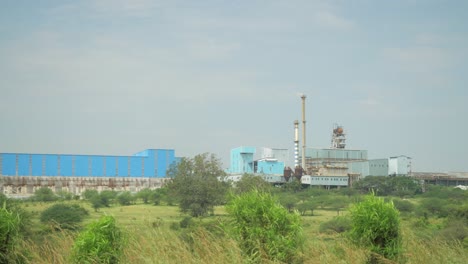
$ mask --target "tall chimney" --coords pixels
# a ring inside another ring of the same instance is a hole
[[[301,97],[302,101],[302,121],[303,125],[302,130],[303,141],[302,158],[302,167],[305,171],[306,169],[306,162],[305,158],[306,152],[306,129],[305,110],[305,103],[306,95],[302,95]]]
[[[299,129],[299,122],[300,121],[296,120],[294,122],[294,165],[295,167],[299,166]]]

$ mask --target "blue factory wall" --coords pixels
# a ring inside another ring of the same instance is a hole
[[[231,160],[230,173],[254,173],[253,158],[255,152],[255,148],[253,147],[239,147],[231,150]]]
[[[175,151],[170,149],[148,149],[131,156],[111,156],[89,155],[34,154],[4,153],[0,153],[0,171],[2,175],[9,176],[66,176],[89,177],[166,177],[166,173],[172,163],[176,162]]]
[[[280,162],[276,160],[259,160],[257,163],[256,173],[265,174],[277,174],[282,175],[284,172],[284,166],[285,168],[284,162]]]

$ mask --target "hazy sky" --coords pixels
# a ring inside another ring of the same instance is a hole
[[[348,148],[369,150],[369,158],[385,158],[395,155],[412,156],[414,171],[468,171],[468,14],[468,1],[419,0],[267,1],[174,1],[126,0],[72,1],[39,1],[1,0],[0,14],[0,152],[130,155],[146,148],[175,148],[177,156],[190,156],[205,152],[216,153],[228,167],[230,149],[242,145],[247,146],[289,148],[293,152],[293,120],[301,118],[299,93],[307,94],[307,145],[311,147],[329,147],[333,123],[343,124],[348,135]]]

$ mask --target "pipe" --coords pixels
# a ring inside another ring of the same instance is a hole
[[[294,167],[300,166],[299,165],[299,160],[298,162],[299,154],[299,122],[300,121],[296,120],[294,122]]]
[[[302,167],[305,171],[306,167],[305,157],[306,147],[306,129],[305,110],[305,103],[306,95],[302,95],[301,97],[302,101],[302,118],[303,128],[302,126],[303,134],[303,140],[302,159]]]

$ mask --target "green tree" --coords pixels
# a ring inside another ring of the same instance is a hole
[[[260,190],[263,191],[268,191],[272,188],[271,184],[264,180],[262,177],[251,174],[244,174],[241,179],[237,182],[235,184],[235,190],[237,194],[248,192],[254,189]]]
[[[326,206],[334,210],[336,210],[338,216],[342,209],[348,206],[349,202],[348,198],[341,196],[336,195],[331,197],[326,201]]]
[[[296,207],[296,205],[299,201],[299,199],[296,195],[289,193],[281,193],[279,196],[279,200],[282,206],[283,205],[289,212],[293,212]]]
[[[173,205],[174,203],[174,198],[170,195],[168,194],[169,190],[169,189],[165,187],[161,187],[163,188],[160,188],[153,190],[149,198],[149,199],[154,205],[158,205],[162,203],[161,202],[165,201],[167,204],[168,205]]]
[[[125,206],[130,205],[134,200],[135,199],[133,195],[128,191],[120,193],[117,197],[117,201],[118,201],[120,205]]]
[[[111,203],[115,200],[118,194],[116,191],[107,190],[103,190],[99,195],[101,199],[102,204],[106,207],[110,207]]]
[[[72,193],[65,191],[60,191],[58,192],[57,193],[58,199],[62,201],[68,200],[66,201],[72,200],[73,196]]]
[[[115,223],[115,219],[111,216],[103,216],[97,221],[91,223],[86,228],[76,239],[72,249],[71,262],[74,263],[119,263],[121,258],[125,241],[122,233]]]
[[[375,176],[368,176],[363,179],[357,182],[353,186],[353,188],[363,193],[373,192],[377,195],[385,196],[390,195],[395,195],[400,197],[411,196],[421,192],[421,187],[419,183],[413,179],[408,177],[400,176],[393,177]]]
[[[58,198],[58,196],[54,194],[52,190],[47,187],[42,187],[38,189],[37,189],[32,197],[33,202],[34,201],[45,202],[56,201]]]
[[[447,199],[433,198],[426,198],[421,201],[418,209],[418,213],[419,215],[423,215],[426,213],[438,217],[444,217],[448,216],[450,211],[449,210],[450,201],[446,200]]]
[[[76,204],[71,205],[67,204],[55,204],[45,210],[41,213],[40,220],[43,223],[56,224],[58,228],[67,229],[76,229],[78,225],[88,213],[84,208]]]
[[[173,178],[172,182],[168,186],[174,196],[177,197],[181,211],[188,213],[195,217],[203,216],[213,211],[215,205],[219,205],[225,202],[225,196],[229,187],[228,183],[218,180],[218,177],[223,177],[225,174],[221,167],[220,161],[213,155],[205,154],[198,155],[191,159],[187,158],[182,158],[178,164],[169,171],[169,175]]]
[[[302,185],[300,181],[294,178],[291,178],[288,182],[283,185],[283,190],[287,192],[291,192],[294,193],[298,192],[302,190]]]
[[[81,195],[82,195],[83,198],[87,200],[91,200],[94,197],[99,195],[99,192],[96,190],[92,189],[88,189],[84,191],[83,191]]]
[[[139,191],[136,196],[137,198],[142,200],[144,204],[148,204],[150,200],[151,196],[153,193],[153,191],[148,188],[146,188]]]
[[[394,206],[392,202],[386,202],[381,198],[376,197],[372,194],[367,196],[363,201],[352,206],[350,210],[350,215],[352,224],[352,228],[349,234],[351,239],[358,245],[363,245],[370,248],[372,252],[382,255],[387,258],[396,259],[400,255],[402,248],[400,225],[400,218],[398,210]]]
[[[226,208],[228,212],[233,218],[233,228],[238,239],[242,250],[253,262],[263,262],[264,260],[279,261],[286,263],[290,263],[299,262],[298,256],[304,242],[302,232],[301,219],[299,215],[295,213],[290,213],[273,198],[271,194],[254,190],[250,192],[233,197]]]
[[[102,200],[100,195],[95,195],[97,196],[92,196],[89,200],[89,201],[91,204],[96,213],[100,208],[106,207],[105,206]]]

